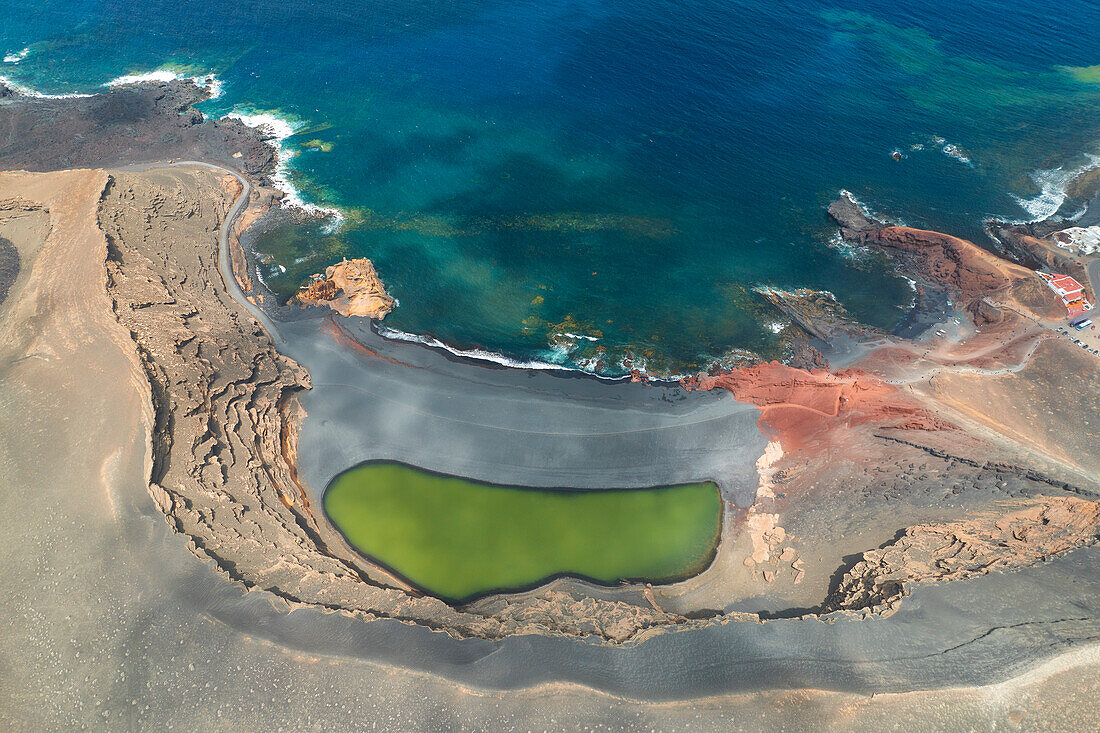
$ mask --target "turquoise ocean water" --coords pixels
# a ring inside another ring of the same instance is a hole
[[[1030,220],[1058,207],[1060,181],[1100,148],[1100,42],[1100,11],[1092,0],[945,2],[722,1],[613,3],[595,0],[378,2],[119,2],[42,0],[0,8],[0,75],[42,92],[88,92],[115,77],[167,69],[186,75],[215,73],[224,94],[202,106],[207,115],[272,113],[291,124],[295,133],[283,141],[290,181],[304,200],[341,209],[344,222],[286,226],[263,234],[263,279],[285,298],[308,276],[343,256],[370,256],[401,306],[384,323],[403,332],[430,335],[456,347],[489,349],[514,357],[621,372],[621,358],[631,355],[654,373],[683,373],[740,348],[781,357],[773,330],[783,321],[751,288],[758,284],[831,290],[857,318],[891,328],[912,296],[909,286],[880,260],[833,247],[824,208],[842,187],[888,216],[985,242],[980,223],[988,216]]]

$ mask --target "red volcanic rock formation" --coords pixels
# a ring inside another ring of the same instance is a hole
[[[689,389],[709,390],[719,388],[728,390],[739,400],[756,405],[761,409],[760,428],[780,441],[787,452],[796,452],[822,446],[844,431],[862,427],[928,430],[948,429],[954,427],[938,418],[897,388],[866,372],[854,369],[831,373],[824,369],[806,370],[793,368],[777,362],[770,362],[711,376],[698,376],[684,381]]]
[[[1017,284],[1035,277],[1031,271],[989,252],[966,240],[938,232],[900,226],[890,226],[872,218],[847,194],[828,207],[829,214],[840,226],[843,237],[850,241],[882,247],[897,259],[906,273],[915,279],[946,287],[965,300],[976,300],[1008,289]]]
[[[906,227],[891,226],[865,232],[860,240],[877,244],[907,259],[915,269],[929,279],[971,297],[982,297],[1004,289],[1021,279],[1032,277],[1032,273],[1026,269],[1002,259],[965,240],[937,232]]]

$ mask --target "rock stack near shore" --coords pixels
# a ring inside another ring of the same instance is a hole
[[[343,316],[359,316],[380,320],[393,310],[396,300],[388,295],[371,261],[365,257],[351,260],[345,259],[340,263],[327,267],[323,278],[318,276],[294,296],[301,304],[315,306],[327,306]]]

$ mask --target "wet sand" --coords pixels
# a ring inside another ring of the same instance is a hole
[[[436,471],[500,484],[581,488],[629,488],[715,480],[727,498],[745,507],[752,503],[757,481],[754,464],[767,442],[755,425],[760,411],[725,394],[691,394],[676,386],[659,388],[626,382],[609,383],[581,377],[564,377],[542,372],[488,368],[450,360],[418,345],[389,341],[374,334],[365,319],[340,320],[339,327],[373,356],[339,342],[323,328],[334,321],[311,314],[307,318],[277,325],[286,340],[285,352],[310,371],[313,388],[300,399],[309,417],[303,424],[299,440],[299,473],[311,490],[321,492],[338,472],[365,460],[392,459]]]

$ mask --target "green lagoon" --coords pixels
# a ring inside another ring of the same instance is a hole
[[[437,474],[394,462],[372,462],[348,470],[333,480],[324,497],[325,512],[353,547],[365,556],[381,563],[425,591],[452,603],[464,602],[492,592],[527,588],[558,575],[576,576],[611,585],[625,579],[666,582],[688,577],[705,569],[714,555],[721,529],[722,503],[716,484],[708,482],[642,489],[570,490],[500,486]]]

